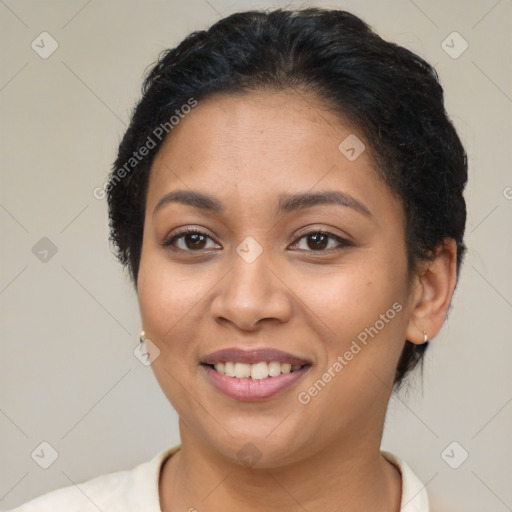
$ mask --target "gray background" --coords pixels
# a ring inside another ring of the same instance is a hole
[[[204,28],[230,12],[247,8],[285,7],[286,3],[213,0],[167,1],[12,1],[0,2],[0,52],[1,166],[0,221],[2,225],[0,308],[2,319],[2,356],[0,362],[0,508],[8,509],[42,493],[108,472],[129,468],[178,443],[177,416],[160,390],[151,370],[134,357],[140,327],[136,296],[108,246],[106,202],[94,198],[93,189],[103,184],[140,88],[143,72],[164,48],[175,45],[192,30]],[[512,4],[511,0],[447,1],[408,0],[374,1],[290,2],[293,7],[316,5],[348,9],[366,20],[384,37],[412,49],[435,65],[445,89],[447,108],[469,153],[470,175],[466,196],[469,208],[467,243],[469,249],[448,321],[428,352],[423,378],[417,373],[407,390],[391,401],[382,447],[403,457],[427,486],[434,510],[457,512],[512,510],[512,444],[510,437],[512,422],[512,328],[512,237],[511,113],[512,107],[511,38]],[[44,60],[30,45],[45,30],[59,43],[56,51]],[[463,40],[446,37],[456,30],[470,46],[457,59],[450,55],[462,50]],[[43,442],[49,443],[60,455],[46,470],[42,468],[52,451]],[[55,255],[42,237],[47,237],[57,249]]]

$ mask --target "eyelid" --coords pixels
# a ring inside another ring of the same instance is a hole
[[[299,239],[305,236],[305,235],[317,233],[328,235],[332,238],[341,240],[348,245],[349,244],[354,245],[351,238],[348,234],[341,233],[337,233],[330,230],[335,228],[330,228],[322,227],[318,225],[310,225],[298,231],[295,236]]]

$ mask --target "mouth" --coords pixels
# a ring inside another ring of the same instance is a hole
[[[272,397],[288,388],[304,375],[313,364],[309,361],[291,354],[271,349],[259,349],[248,351],[234,348],[219,351],[205,357],[201,363],[210,381],[219,390],[229,396],[238,400],[247,401],[263,400]]]
[[[293,365],[290,363],[281,363],[278,361],[262,361],[252,364],[230,361],[209,364],[203,363],[203,365],[210,367],[215,371],[225,376],[240,379],[260,380],[264,379],[277,377],[283,374],[293,373],[310,366],[309,364],[299,365]]]

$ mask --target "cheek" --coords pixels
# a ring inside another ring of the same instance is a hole
[[[324,352],[314,378],[328,381],[329,391],[325,392],[324,399],[356,407],[354,400],[366,395],[366,401],[371,400],[380,393],[379,389],[393,385],[395,368],[404,343],[407,323],[406,303],[407,299],[406,268],[398,262],[392,265],[393,259],[382,259],[370,258],[374,263],[370,265],[350,266],[333,272],[329,278],[315,281],[317,291],[313,293],[306,288],[301,291],[301,295],[308,298],[308,306],[323,323]],[[331,374],[321,377],[330,370]]]
[[[373,271],[352,267],[332,274],[330,278],[316,281],[317,285],[323,281],[324,285],[317,293],[309,293],[307,304],[329,329],[322,327],[323,331],[315,333],[321,336],[323,343],[318,345],[322,354],[317,366],[298,388],[295,396],[303,422],[322,433],[322,439],[330,439],[350,432],[361,433],[371,425],[378,423],[392,388],[396,366],[403,342],[405,308],[403,304],[404,290],[400,283],[403,277],[393,275],[393,268],[387,272],[382,264]],[[308,292],[305,287],[300,293]],[[306,281],[311,285],[314,279]]]
[[[371,268],[363,266],[348,266],[342,269],[335,270],[327,276],[311,278],[306,280],[302,279],[304,287],[298,294],[306,300],[307,304],[324,323],[329,333],[330,346],[341,349],[343,344],[348,343],[359,334],[376,323],[379,330],[384,330],[382,321],[386,330],[393,323],[402,325],[402,321],[392,322],[399,316],[397,309],[404,309],[403,303],[405,296],[404,276],[395,272],[395,266],[386,266],[384,262],[374,264]],[[403,307],[393,306],[396,302]]]
[[[141,259],[138,282],[138,298],[142,321],[147,336],[154,340],[157,345],[166,348],[173,343],[173,350],[180,349],[175,342],[180,338],[179,333],[194,320],[195,310],[204,296],[203,283],[193,282],[186,278],[186,271],[180,270],[164,258],[154,252],[145,251]]]
[[[143,251],[138,278],[138,298],[142,324],[148,338],[161,350],[151,366],[154,374],[164,394],[180,416],[186,416],[190,404],[187,405],[188,396],[184,387],[184,377],[189,376],[191,371],[197,371],[198,354],[196,345],[190,342],[194,335],[193,328],[199,321],[200,302],[204,295],[202,284],[183,277],[183,271],[178,272],[177,268],[155,251]]]

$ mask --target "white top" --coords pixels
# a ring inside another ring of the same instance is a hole
[[[75,486],[74,485],[55,490],[34,499],[10,511],[12,512],[96,512],[100,511],[105,512],[161,512],[158,485],[161,467],[166,458],[176,452],[181,446],[177,446],[157,454],[154,458],[131,469],[102,475]],[[402,495],[400,512],[429,512],[429,507],[426,489],[405,462],[389,452],[381,452],[384,457],[398,467],[402,476]]]

